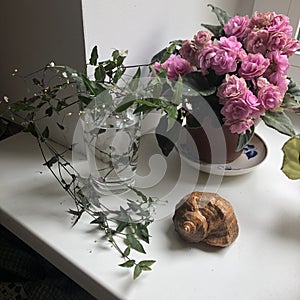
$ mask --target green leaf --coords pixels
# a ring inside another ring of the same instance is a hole
[[[105,214],[100,212],[99,216],[97,218],[90,222],[90,224],[97,224],[104,225],[104,223],[105,223],[107,219]]]
[[[135,264],[135,260],[129,260],[121,264],[119,264],[119,266],[129,268],[133,267]]]
[[[135,101],[139,104],[140,104],[144,105],[152,109],[155,108],[159,107],[160,104],[158,100],[160,99],[151,99],[147,100],[143,99],[139,99]]]
[[[120,222],[116,229],[117,232],[119,233],[123,231],[129,224],[128,222]]]
[[[32,80],[35,86],[36,85],[40,85],[41,83],[37,78],[33,78]]]
[[[149,244],[149,238],[150,236],[148,230],[147,225],[140,223],[138,223],[137,226],[137,233],[142,239],[144,241]]]
[[[178,111],[176,106],[171,105],[164,109],[167,114],[168,118],[168,122],[167,131],[170,131],[172,129],[176,122],[177,121]]]
[[[284,155],[283,163],[281,169],[282,171],[288,178],[293,180],[300,179],[300,134],[297,135],[291,138],[286,142],[285,143],[282,148]]]
[[[150,267],[146,266],[140,266],[143,271],[151,271],[152,269]]]
[[[53,110],[52,106],[50,106],[45,110],[45,114],[49,117],[51,117],[53,113]]]
[[[129,199],[127,204],[130,209],[135,212],[139,211],[140,209],[140,204],[138,204],[131,200],[130,201]]]
[[[90,203],[86,196],[82,195],[80,197],[80,203],[83,205],[84,209],[88,209],[90,207]]]
[[[285,108],[295,109],[300,108],[300,89],[296,83],[290,78],[289,77],[290,83],[289,81],[288,89],[286,92],[284,97],[282,106]]]
[[[130,189],[135,192],[137,196],[141,197],[141,198],[145,204],[148,200],[147,197],[144,193],[139,190],[137,190],[137,189],[130,186],[129,187]]]
[[[117,66],[121,66],[123,63],[126,57],[127,53],[127,52],[126,50],[126,55],[122,55],[118,56],[117,60],[116,61]]]
[[[142,271],[141,267],[137,264],[134,269],[134,273],[133,276],[134,280],[139,277],[142,272]]]
[[[49,137],[49,129],[47,125],[42,133],[42,137],[46,139],[50,138]]]
[[[116,108],[115,112],[118,113],[125,111],[128,108],[135,102],[134,97],[132,94],[128,94],[130,95],[125,96],[123,100],[120,105]]]
[[[95,67],[94,75],[95,79],[100,82],[104,82],[106,75],[105,69],[104,69],[103,65],[99,65],[96,69]]]
[[[211,86],[207,78],[200,72],[191,72],[183,76],[183,83],[188,86],[192,88],[194,91],[190,91],[191,95],[189,96],[194,96],[195,92],[199,92],[200,95],[204,96],[208,96],[214,94],[216,91],[216,86]],[[186,88],[184,91],[186,92]]]
[[[142,261],[141,261],[137,264],[141,267],[149,267],[153,265],[156,261],[154,260],[144,260]]]
[[[124,256],[127,257],[130,255],[130,249],[132,249],[128,246],[125,250],[124,252]]]
[[[295,98],[299,103],[300,99],[300,89],[296,82],[294,81],[290,78],[288,78],[290,81],[288,87],[288,89],[286,93],[287,93],[295,97]]]
[[[98,57],[98,53],[97,46],[94,46],[93,50],[92,48],[91,56],[89,62],[92,65],[96,66],[97,64]]]
[[[247,130],[245,134],[240,134],[238,140],[238,144],[236,148],[236,152],[240,151],[241,150],[246,146],[253,136],[255,131],[255,129],[254,125],[249,129],[251,130]]]
[[[104,104],[106,107],[110,107],[112,105],[113,101],[112,95],[111,94],[109,90],[105,90],[100,93],[94,98],[95,104],[95,106],[101,109],[103,106]]]
[[[222,35],[223,27],[219,25],[213,25],[205,24],[201,24],[201,26],[205,27],[207,29],[217,38],[221,37]]]
[[[119,81],[119,80],[123,75],[126,70],[125,68],[118,68],[113,77],[113,82],[116,83]]]
[[[138,68],[132,79],[129,83],[129,87],[132,92],[136,91],[138,87],[139,84],[139,80],[141,75],[141,70],[139,66]]]
[[[174,93],[172,101],[173,103],[179,105],[182,101],[183,84],[183,81],[181,76],[179,76],[178,80],[176,82],[174,89]]]
[[[96,83],[97,82],[92,81],[87,77],[84,75],[81,76],[85,86],[89,93],[91,93],[93,95],[98,95],[101,91],[106,90],[101,86]]]
[[[218,7],[216,7],[210,4],[206,5],[209,7],[211,7],[213,13],[215,13],[221,26],[224,27],[224,25],[228,23],[228,21],[230,18],[230,17],[225,10],[222,9]]]
[[[34,137],[38,138],[38,135],[35,124],[31,122],[30,121],[25,131],[27,131],[31,133]]]
[[[159,82],[155,82],[157,83],[154,83],[152,92],[153,98],[159,98],[161,96],[163,89],[162,84]]]
[[[170,130],[168,130],[169,125],[168,121],[168,117],[167,115],[163,115],[160,120],[155,132],[157,141],[160,148],[162,152],[165,156],[168,156],[173,149],[175,145],[175,142],[178,140],[180,132],[179,124],[178,123],[183,121],[179,118],[178,114],[177,120]]]
[[[170,56],[172,54],[175,52],[177,46],[181,47],[182,45],[182,40],[173,40],[175,41],[171,41],[169,46],[164,48],[165,49],[160,50],[158,53],[153,56],[151,60],[151,64],[152,64],[157,61],[162,63],[166,61]]]
[[[113,60],[116,60],[119,56],[119,50],[115,49],[117,50],[115,50],[112,52],[112,56]]]
[[[58,127],[62,130],[64,130],[64,126],[60,124],[58,122],[56,123]]]
[[[67,73],[68,73],[74,78],[78,77],[77,74],[77,70],[69,66],[65,66],[65,69]]]
[[[133,249],[137,251],[142,253],[146,253],[142,245],[138,240],[133,234],[127,234],[126,237],[126,241],[128,245],[129,246]]]
[[[267,111],[266,113],[262,118],[266,125],[274,129],[275,129],[281,133],[290,136],[296,135],[292,124],[291,121],[287,115],[282,111]]]
[[[83,103],[86,105],[90,104],[90,103],[93,99],[94,98],[90,98],[82,95],[78,95],[78,99]]]

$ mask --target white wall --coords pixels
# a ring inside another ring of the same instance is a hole
[[[142,0],[82,0],[83,14],[83,20],[85,39],[85,46],[88,57],[94,45],[98,45],[100,54],[105,58],[109,57],[114,48],[120,49],[129,50],[128,61],[129,64],[142,63],[148,63],[151,56],[166,46],[169,41],[176,39],[185,39],[192,38],[195,33],[201,29],[200,23],[218,24],[215,16],[207,5],[209,4],[223,8],[231,15],[238,13],[241,14],[252,13],[253,0],[231,0],[221,1],[213,0],[209,1],[205,0],[190,0],[186,1],[174,0],[154,0],[150,1]]]
[[[272,0],[256,0],[254,4],[253,10],[255,11],[262,12],[274,11],[279,14],[280,13],[287,15],[289,10],[290,0],[283,0],[285,1],[279,0],[276,1]]]

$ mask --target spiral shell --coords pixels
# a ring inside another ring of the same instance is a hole
[[[229,202],[218,195],[214,193],[200,192],[194,192],[187,195],[177,204],[173,220],[175,227],[175,229],[184,240],[194,243],[204,242],[210,245],[215,246],[224,247],[228,246],[237,238],[239,230],[237,220],[233,208]]]

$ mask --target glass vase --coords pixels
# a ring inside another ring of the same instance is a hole
[[[141,133],[141,116],[133,113],[129,108],[122,113],[110,113],[100,125],[96,122],[91,122],[85,125],[85,138],[87,157],[89,168],[91,183],[95,191],[101,195],[118,194],[125,192],[134,184],[134,180],[137,164],[138,152]]]

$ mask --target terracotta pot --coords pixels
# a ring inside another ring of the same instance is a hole
[[[186,128],[191,137],[187,139],[187,146],[196,147],[199,155],[199,159],[202,161],[215,164],[218,163],[224,164],[232,161],[239,157],[242,153],[242,150],[237,152],[236,151],[238,140],[239,135],[231,133],[228,126],[224,125],[216,128],[211,126],[212,125],[208,122],[202,127],[189,127],[187,124]]]

